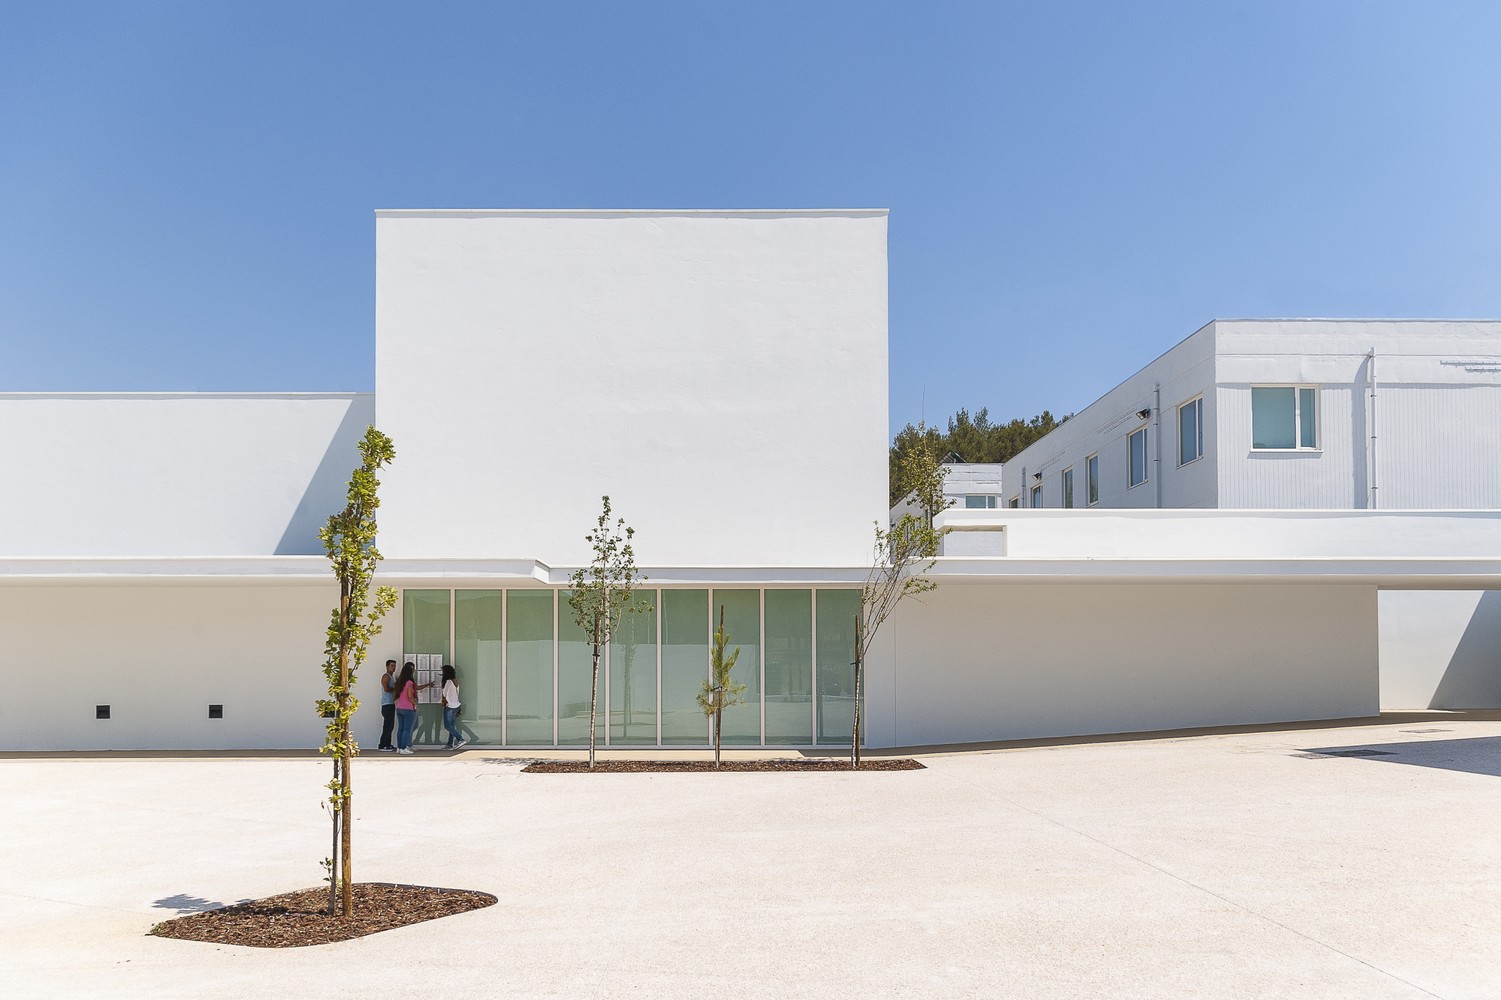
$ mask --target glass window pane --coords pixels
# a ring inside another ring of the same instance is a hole
[[[765,685],[765,709],[766,743],[777,745],[807,745],[812,743],[811,687],[812,649],[812,606],[810,590],[769,590],[765,591]]]
[[[406,590],[403,595],[403,630],[404,662],[413,660],[416,654],[438,654],[442,663],[450,663],[449,631],[450,591],[446,590]],[[418,703],[418,725],[413,737],[414,743],[427,744],[446,741],[441,722],[441,703],[434,702],[430,704]]]
[[[708,723],[696,700],[708,675],[709,651],[709,595],[707,590],[665,590],[661,592],[662,608],[662,743],[669,745],[706,745],[708,738]]]
[[[454,617],[455,647],[453,660],[458,676],[461,704],[460,729],[469,741],[484,744],[500,744],[502,737],[502,697],[503,591],[460,591],[455,592]]]
[[[1300,446],[1306,448],[1317,448],[1316,431],[1316,390],[1312,388],[1299,388],[1299,398]]]
[[[506,679],[507,701],[507,744],[512,745],[551,745],[553,741],[553,592],[544,590],[508,590],[507,595],[507,656]]]
[[[1073,481],[1073,469],[1063,471],[1062,480],[1063,506],[1066,508],[1074,508]]]
[[[1129,451],[1129,486],[1136,486],[1146,481],[1147,475],[1146,428],[1131,433],[1128,443]]]
[[[1195,400],[1179,408],[1179,441],[1180,447],[1179,464],[1186,464],[1200,457],[1200,400]]]
[[[1098,455],[1088,457],[1086,462],[1088,503],[1093,504],[1099,502],[1099,472]]]
[[[1253,449],[1290,449],[1296,446],[1294,406],[1294,389],[1290,387],[1254,387],[1251,389]]]
[[[816,603],[817,641],[818,743],[849,743],[852,734],[853,696],[854,620],[860,610],[861,592],[857,590],[818,590]]]
[[[723,744],[757,745],[761,742],[760,715],[760,590],[714,590],[711,610],[716,627],[723,609],[725,630],[728,636],[727,654],[739,648],[739,654],[730,676],[734,682],[746,685],[742,704],[726,709],[723,715]]]
[[[575,621],[575,612],[568,602],[571,591],[565,590],[558,594],[558,745],[587,745],[590,719],[591,685],[593,679],[593,649],[588,633]],[[601,721],[603,713],[603,676],[599,677],[600,703],[596,710],[596,746],[604,744],[604,733]]]
[[[645,611],[623,615],[609,652],[610,741],[614,745],[653,744],[657,742],[656,718],[657,666],[656,590],[636,591],[636,602],[646,607]]]
[[[987,496],[982,495],[967,495],[965,498],[965,509],[982,509],[986,507]]]

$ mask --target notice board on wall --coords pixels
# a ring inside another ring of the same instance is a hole
[[[418,686],[418,703],[423,704],[440,704],[441,700],[443,653],[415,653],[409,652],[404,655],[403,663],[410,662],[415,665],[416,682]],[[424,688],[423,684],[430,685]]]

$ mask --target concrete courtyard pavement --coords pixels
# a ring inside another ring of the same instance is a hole
[[[1495,998],[1501,994],[1501,722],[1433,717],[1430,721],[932,755],[926,771],[878,774],[520,775],[518,764],[483,750],[402,758],[370,754],[356,766],[356,878],[484,889],[501,901],[487,909],[338,944],[282,951],[224,947],[144,936],[156,921],[204,907],[318,884],[329,831],[318,803],[328,765],[313,758],[31,758],[0,760],[5,813],[0,849],[0,980],[7,995],[280,998],[417,994],[445,997],[894,997]]]

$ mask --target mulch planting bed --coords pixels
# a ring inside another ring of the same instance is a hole
[[[214,943],[270,948],[296,947],[337,942],[494,905],[497,897],[478,891],[371,883],[353,883],[353,917],[327,915],[328,891],[327,886],[291,892],[180,917],[157,924],[149,933],[156,936]]]
[[[612,760],[598,762],[591,772],[587,761],[536,761],[523,768],[521,773],[653,773],[674,772],[715,772],[713,761],[632,761]],[[821,759],[725,760],[717,770],[724,772],[811,772],[852,771],[849,760]],[[891,759],[879,758],[862,761],[858,771],[903,771],[924,769],[924,765],[911,758]]]

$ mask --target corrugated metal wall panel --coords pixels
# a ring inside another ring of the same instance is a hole
[[[1427,508],[1501,508],[1501,386],[1490,384],[1452,384],[1382,385],[1378,380],[1376,463],[1378,506],[1385,509]]]
[[[1220,507],[1230,509],[1357,509],[1366,506],[1364,446],[1365,436],[1365,392],[1349,385],[1324,385],[1319,388],[1318,450],[1302,452],[1253,451],[1250,385],[1221,386],[1218,390],[1217,446],[1220,474]]]

